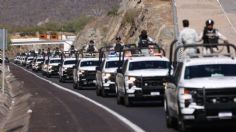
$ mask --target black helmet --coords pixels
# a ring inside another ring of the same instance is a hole
[[[214,25],[214,21],[212,19],[208,19],[206,22],[206,26],[210,25]]]
[[[90,40],[89,43],[94,43],[94,41],[92,40]]]
[[[121,40],[121,38],[122,37],[118,36],[117,35],[116,40]]]
[[[140,38],[145,39],[149,38],[148,37],[147,32],[146,30],[142,30],[141,33]]]
[[[141,33],[141,35],[147,35],[147,31],[146,30],[142,30]]]

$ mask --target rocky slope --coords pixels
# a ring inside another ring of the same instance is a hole
[[[122,40],[126,43],[135,43],[137,40],[141,30],[146,29],[151,37],[155,39],[157,42],[161,42],[163,46],[167,49],[167,48],[170,43],[174,38],[173,24],[172,15],[172,8],[170,0],[123,0],[120,5],[120,7],[117,14],[110,16],[106,16],[100,17],[88,24],[78,35],[77,40],[75,43],[76,47],[79,48],[83,45],[87,43],[89,39],[94,39],[99,47],[105,44],[110,44],[114,42],[114,38],[118,35],[122,37]]]

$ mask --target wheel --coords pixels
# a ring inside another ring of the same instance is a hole
[[[59,82],[63,82],[63,80],[61,76],[59,74]]]
[[[174,118],[169,115],[168,105],[166,100],[164,100],[164,107],[165,111],[166,123],[167,128],[176,128],[176,123],[174,119]]]
[[[129,97],[127,96],[124,97],[124,102],[125,106],[129,107],[133,104],[132,103]]]
[[[96,94],[97,96],[101,96],[101,90],[100,92],[99,87],[100,86],[96,85]]]
[[[47,77],[50,78],[51,77],[50,73],[47,73]]]
[[[73,88],[76,89],[78,88],[76,87],[78,87],[76,82],[73,82]]]
[[[119,95],[121,94],[117,93],[117,104],[124,104],[124,99]]]
[[[182,119],[183,118],[179,118],[178,121],[178,128],[180,132],[190,132],[191,130],[191,126],[186,124]]]
[[[81,87],[78,81],[77,84],[77,88],[78,90],[82,90],[82,85]]]
[[[107,95],[105,91],[104,87],[102,87],[101,92],[102,97],[107,97]]]

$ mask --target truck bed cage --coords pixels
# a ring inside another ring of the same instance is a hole
[[[201,53],[203,54],[187,55],[191,58],[192,56],[192,58],[207,57],[212,57],[227,56],[231,57],[233,53],[235,57],[236,54],[236,46],[233,44],[228,43],[212,44],[195,44],[181,45],[177,46],[174,50],[174,47],[177,43],[179,41],[175,40],[171,43],[169,58],[171,64],[169,68],[169,75],[171,70],[171,66],[172,64],[175,69],[175,66],[180,62],[177,62],[178,50],[179,52],[181,48],[182,49],[196,48],[202,47],[203,48],[208,47],[212,48],[217,47],[225,47],[227,48],[227,52],[226,54],[220,53],[205,54]],[[235,50],[232,53],[231,49]]]

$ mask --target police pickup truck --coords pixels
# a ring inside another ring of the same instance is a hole
[[[61,56],[61,63],[59,65],[59,73],[58,71],[59,77],[59,82],[65,82],[67,80],[73,80],[73,69],[76,63],[76,59],[75,57],[71,57],[68,52],[64,52]]]
[[[77,61],[77,62],[74,68],[73,73],[73,87],[76,89],[82,89],[91,88],[95,88],[96,82],[96,68],[99,64],[99,59],[97,55],[99,53],[91,53],[93,54],[87,53],[79,53],[76,55]]]
[[[212,44],[213,47],[218,45],[218,48],[222,47],[226,47],[228,52],[227,54],[220,53],[214,54],[198,54],[185,56],[182,62],[177,62],[177,53],[180,49],[184,49],[200,47],[204,47],[206,45],[196,45],[178,46],[173,52],[174,42],[171,47],[170,61],[174,66],[173,75],[169,75],[168,83],[167,81],[166,85],[166,89],[164,102],[164,106],[166,115],[167,127],[174,127],[178,126],[180,131],[187,131],[191,130],[191,127],[197,125],[207,125],[211,122],[214,123],[214,121],[218,122],[222,122],[235,121],[236,117],[236,61],[235,57],[236,47],[231,44],[220,44],[216,45]],[[172,60],[173,56],[175,58]],[[172,54],[174,51],[174,55]]]
[[[44,60],[43,56],[39,56],[35,57],[32,63],[32,71],[36,71],[34,72],[40,71],[41,68],[40,67],[44,61]]]
[[[49,78],[53,75],[58,75],[58,69],[59,65],[61,62],[61,58],[56,57],[58,58],[50,57],[49,57],[47,61],[46,70],[45,68],[46,72],[45,70],[45,75]]]
[[[34,58],[33,56],[27,56],[26,59],[25,64],[26,68],[31,68],[32,64],[32,62]]]
[[[108,47],[103,47],[101,50],[100,48],[100,54],[101,54],[99,58],[99,62],[100,66],[98,68],[97,66],[96,79],[96,92],[97,96],[103,95],[102,96],[104,97],[110,95],[116,95],[115,83],[115,79],[117,68],[121,66],[123,62],[119,61],[119,57],[117,53],[113,50],[110,50],[106,48]],[[104,51],[103,48],[107,50]]]
[[[165,54],[164,50],[157,46],[157,47],[152,48],[148,49],[132,49],[124,50],[123,53],[123,66],[117,69],[116,81],[117,97],[117,103],[119,104],[123,103],[127,106],[129,106],[135,103],[136,102],[144,102],[149,103],[154,102],[159,103],[163,103],[164,89],[163,81],[167,77],[168,73],[169,62],[168,58],[162,56]],[[159,54],[162,52],[164,54],[163,55]]]

